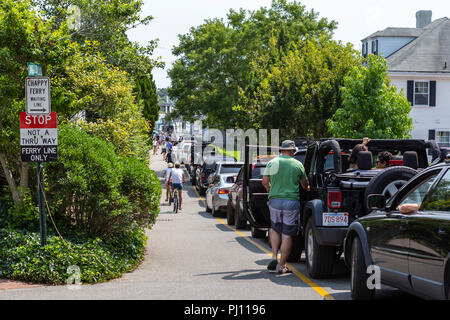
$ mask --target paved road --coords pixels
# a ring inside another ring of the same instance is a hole
[[[0,290],[0,299],[141,299],[164,300],[178,299],[183,300],[273,300],[310,300],[335,299],[350,299],[349,282],[349,274],[342,261],[337,264],[332,278],[327,280],[313,281],[306,277],[306,268],[303,257],[302,262],[291,264],[296,273],[288,275],[271,274],[265,269],[271,258],[269,247],[266,240],[250,238],[250,231],[237,231],[225,225],[225,219],[215,218],[205,211],[204,202],[188,182],[184,194],[183,211],[178,214],[171,213],[171,208],[162,201],[160,215],[153,229],[148,231],[149,238],[145,260],[138,269],[131,273],[125,274],[122,278],[101,284],[93,285],[83,285],[79,290],[71,290],[65,286],[53,287],[46,286],[18,289]],[[388,288],[381,291],[378,298],[407,298],[411,297],[398,291]],[[162,170],[166,167],[160,155],[152,158],[151,168],[156,171],[162,182]]]

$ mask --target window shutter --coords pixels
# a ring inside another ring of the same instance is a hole
[[[435,107],[436,105],[436,81],[430,81],[430,102],[429,106],[431,107]]]
[[[378,43],[379,43],[377,39],[376,42],[376,48],[375,55],[377,55],[378,57],[379,52]]]
[[[414,105],[413,101],[414,99],[414,81],[412,80],[408,80],[407,83],[407,100],[412,104],[410,105]]]
[[[429,130],[429,135],[428,140],[436,140],[436,130]]]

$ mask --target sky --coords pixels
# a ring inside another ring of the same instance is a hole
[[[178,35],[188,33],[190,28],[200,25],[207,19],[216,18],[225,18],[231,8],[237,10],[241,8],[248,10],[256,10],[262,7],[269,7],[272,1],[268,0],[144,0],[142,16],[152,15],[154,19],[146,26],[141,26],[128,32],[130,39],[139,42],[144,46],[150,40],[159,39],[158,47],[154,52],[153,58],[159,57],[166,65],[165,69],[155,69],[153,75],[157,88],[166,88],[170,86],[170,80],[167,76],[167,71],[176,59],[172,54],[172,48],[178,44]],[[321,16],[338,22],[338,27],[334,34],[334,39],[345,43],[350,42],[359,50],[361,46],[361,39],[377,31],[390,27],[416,27],[415,13],[420,10],[433,10],[433,20],[444,17],[450,17],[450,2],[439,0],[381,0],[373,1],[351,0],[304,0],[300,1],[309,10],[314,9]]]

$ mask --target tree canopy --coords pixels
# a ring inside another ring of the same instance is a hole
[[[399,94],[396,87],[391,85],[389,78],[387,74],[388,67],[385,59],[371,54],[366,60],[364,64],[354,66],[349,74],[345,77],[344,84],[342,88],[342,106],[336,112],[332,118],[328,120],[327,125],[331,133],[336,137],[359,138],[368,137],[382,139],[402,139],[409,138],[413,125],[412,120],[409,116],[411,109],[411,105],[403,94]]]
[[[231,10],[228,15],[226,21],[222,19],[212,19],[197,27],[192,28],[188,34],[179,36],[180,44],[172,50],[178,58],[169,72],[172,83],[169,94],[176,102],[176,112],[184,116],[184,119],[194,120],[201,115],[206,115],[205,123],[216,128],[231,128],[236,126],[242,115],[236,112],[232,107],[239,105],[241,100],[241,91],[251,90],[254,83],[252,77],[252,71],[255,63],[259,57],[269,54],[274,49],[283,54],[293,42],[303,41],[304,39],[321,37],[331,39],[332,33],[336,26],[336,22],[321,18],[313,10],[307,11],[305,7],[297,2],[288,2],[284,0],[274,0],[270,8],[262,8],[254,12],[238,11]],[[270,45],[275,38],[276,49]],[[270,65],[274,62],[269,58],[266,63]],[[240,123],[247,123],[248,119],[244,118]]]

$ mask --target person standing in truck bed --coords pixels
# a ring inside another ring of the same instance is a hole
[[[270,238],[272,249],[272,260],[267,267],[269,271],[275,272],[278,262],[278,251],[281,246],[281,256],[278,271],[278,273],[283,274],[292,272],[286,265],[289,256],[292,248],[293,237],[297,236],[299,218],[300,202],[299,190],[300,192],[300,186],[310,192],[310,186],[302,163],[297,160],[293,157],[297,149],[293,141],[288,140],[283,142],[280,151],[281,155],[268,163],[264,175],[262,183],[269,194],[269,200],[268,204],[270,212],[271,225]]]

